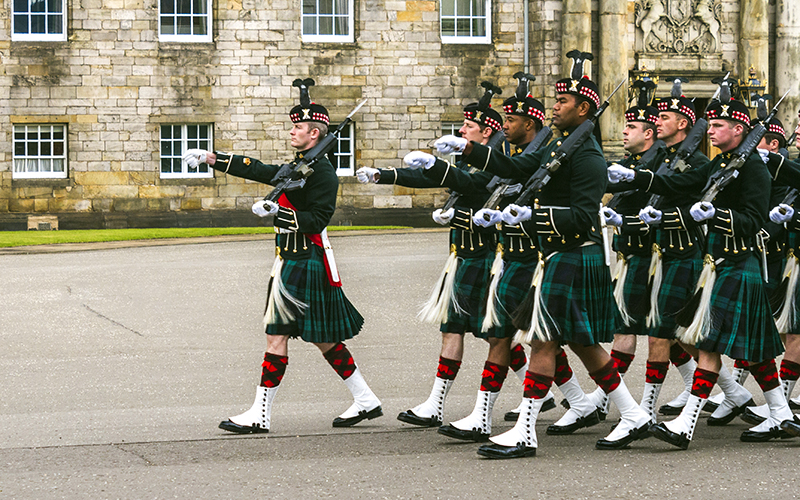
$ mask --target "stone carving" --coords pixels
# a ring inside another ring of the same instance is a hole
[[[643,52],[648,53],[706,54],[721,51],[720,30],[721,0],[635,0],[635,25],[641,29]]]

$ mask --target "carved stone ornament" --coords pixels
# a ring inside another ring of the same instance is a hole
[[[635,25],[641,30],[642,50],[646,53],[707,54],[721,51],[720,32],[721,0],[635,0]]]

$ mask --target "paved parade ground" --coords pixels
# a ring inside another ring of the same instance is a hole
[[[538,422],[539,448],[536,458],[501,461],[484,460],[475,453],[478,444],[454,442],[430,429],[417,429],[396,420],[396,414],[428,398],[441,345],[437,327],[419,323],[414,317],[440,271],[447,253],[446,231],[334,234],[331,238],[346,294],[366,318],[364,330],[347,344],[373,390],[382,401],[384,417],[347,429],[333,429],[330,422],[352,403],[351,394],[313,345],[290,341],[288,370],[273,405],[270,434],[238,437],[216,428],[220,421],[247,410],[252,403],[266,345],[261,316],[274,247],[269,235],[243,241],[214,240],[210,243],[148,246],[55,253],[0,253],[0,332],[2,336],[0,410],[5,424],[0,431],[0,498],[242,498],[285,499],[526,498],[571,499],[588,498],[784,499],[797,497],[800,439],[759,444],[740,443],[739,434],[749,427],[738,419],[725,428],[709,428],[702,417],[689,450],[681,451],[654,439],[637,442],[627,451],[596,451],[593,443],[607,434],[619,415],[614,408],[605,423],[569,436],[545,436],[544,428],[562,415],[561,408],[543,414]],[[447,401],[445,420],[457,420],[471,412],[488,346],[469,335],[462,368]],[[511,373],[495,408],[495,433],[511,427],[501,416],[520,402],[522,384]],[[640,339],[638,353],[625,380],[637,401],[643,390],[646,343]],[[676,370],[670,369],[661,399],[665,403],[683,388]],[[571,363],[586,392],[596,388],[574,355]],[[761,404],[763,397],[751,376],[745,385]]]

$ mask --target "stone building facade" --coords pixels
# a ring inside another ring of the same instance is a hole
[[[537,77],[530,92],[551,106],[554,82],[569,72],[566,51],[575,48],[595,53],[588,72],[606,96],[619,82],[646,72],[660,78],[659,95],[667,94],[672,77],[687,76],[686,94],[708,99],[715,90],[710,80],[731,70],[733,77],[745,78],[751,65],[773,96],[793,88],[780,114],[789,128],[800,104],[800,3],[796,0],[345,0],[195,0],[209,9],[192,19],[191,36],[175,36],[185,25],[171,9],[180,11],[184,2],[167,0],[61,0],[64,9],[43,21],[56,35],[37,37],[42,0],[3,0],[0,19],[0,229],[25,229],[30,215],[57,215],[60,228],[259,224],[248,208],[270,188],[211,171],[186,173],[173,163],[181,148],[196,145],[243,154],[278,163],[290,158],[288,110],[299,98],[290,83],[297,77],[313,77],[312,98],[328,107],[334,124],[365,98],[350,139],[350,166],[402,167],[402,157],[412,149],[430,149],[430,142],[462,118],[462,106],[480,97],[482,80],[493,81],[509,96],[517,84],[511,75],[526,68]],[[389,186],[360,186],[345,169],[335,223],[430,223],[429,214],[447,195],[441,190],[418,190]],[[607,156],[618,158],[626,99],[619,95],[600,122]],[[463,11],[450,31],[453,6],[472,5],[465,21],[475,30],[462,37]],[[344,30],[347,36],[318,36],[325,30]],[[326,17],[330,8],[345,17]],[[33,141],[34,157],[24,144]]]

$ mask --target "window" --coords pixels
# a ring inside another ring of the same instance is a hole
[[[41,125],[14,125],[13,152],[13,178],[67,178],[66,125]]]
[[[441,0],[440,6],[441,36],[443,43],[482,44],[491,44],[491,0]]]
[[[212,0],[159,0],[159,40],[169,42],[211,42]]]
[[[354,128],[353,122],[343,129],[337,143],[328,155],[332,160],[333,165],[336,170],[338,176],[343,176],[354,175]]]
[[[11,0],[13,5],[12,22],[12,40],[29,41],[66,41],[66,29],[65,0]]]
[[[213,173],[209,166],[203,163],[194,168],[188,167],[182,160],[183,153],[189,149],[197,149],[212,150],[212,125],[204,124],[188,124],[184,125],[162,125],[160,141],[160,177],[162,178],[212,177]]]
[[[460,137],[462,136],[459,131],[465,122],[443,122],[441,130],[441,136],[448,135],[454,135]],[[461,153],[451,153],[447,158],[452,164],[458,161]],[[432,148],[432,143],[430,145]]]
[[[302,39],[306,42],[354,42],[353,0],[303,0],[302,21]]]

